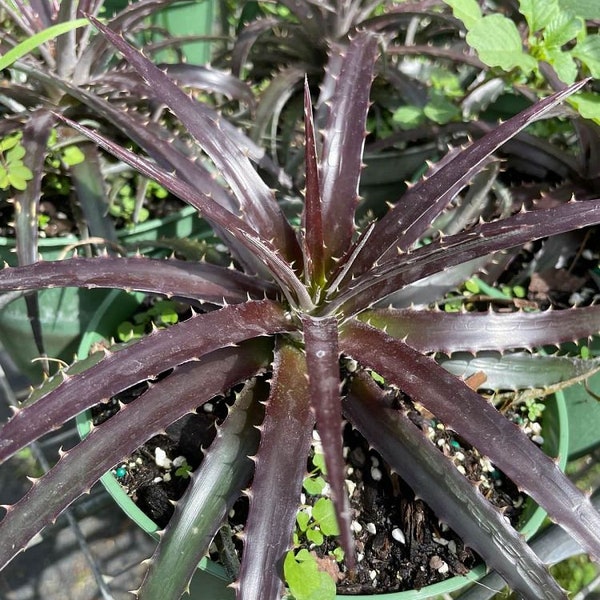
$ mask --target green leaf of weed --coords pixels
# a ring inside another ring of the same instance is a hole
[[[284,574],[287,585],[295,600],[334,600],[336,591],[335,583],[331,577],[325,572],[319,571],[316,559],[306,550],[301,550],[295,557],[293,552],[288,553],[284,561]]]
[[[573,56],[581,61],[589,70],[593,78],[600,78],[600,34],[596,34],[588,37],[581,42],[579,42],[571,52]]]
[[[525,17],[529,27],[530,35],[543,29],[559,14],[561,9],[557,0],[520,0],[519,5],[519,10]]]
[[[327,498],[320,498],[313,507],[312,514],[313,519],[318,523],[321,530],[326,536],[334,536],[339,534],[339,529],[337,523],[333,502]]]
[[[477,52],[481,60],[490,67],[499,67],[506,71],[519,68],[526,73],[533,71],[537,66],[537,61],[523,51],[522,41],[518,30],[514,22],[500,14],[493,14],[479,20],[467,35],[466,40]]]
[[[482,17],[481,9],[476,0],[444,0],[444,2],[452,8],[453,14],[457,19],[461,20],[467,29],[470,30]]]
[[[561,47],[578,36],[584,27],[583,21],[579,18],[573,16],[567,12],[559,12],[548,24],[544,31],[543,36],[544,43],[547,48]]]

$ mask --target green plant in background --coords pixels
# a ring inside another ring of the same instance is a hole
[[[321,452],[313,454],[311,461],[314,467],[314,468],[304,480],[303,487],[306,492],[311,495],[318,495],[322,493],[325,488],[326,484],[324,477],[326,470],[324,456]]]
[[[126,342],[140,338],[151,331],[152,327],[163,328],[174,324],[179,321],[179,316],[176,303],[170,300],[157,300],[148,310],[134,314],[133,321],[125,321],[119,324],[117,330],[117,336],[119,341]]]
[[[0,190],[6,190],[11,187],[21,191],[25,190],[28,182],[33,178],[33,173],[23,162],[26,152],[25,147],[21,144],[22,137],[22,133],[6,136],[0,140]]]
[[[43,476],[45,472],[36,458],[31,448],[24,448],[15,455],[15,474],[36,478]]]
[[[148,219],[150,214],[147,208],[141,207],[139,211],[137,221],[135,218],[136,207],[138,206],[137,200],[132,194],[133,191],[131,186],[127,184],[120,188],[117,197],[111,200],[109,207],[109,214],[115,218],[122,219],[126,226],[134,226],[136,222],[141,223]]]
[[[326,475],[325,456],[321,453],[314,453],[311,460],[314,467],[303,482],[303,488],[308,495],[312,497],[312,502],[301,505],[296,516],[296,529],[293,536],[294,549],[289,550],[284,560],[284,576],[286,584],[294,600],[334,600],[336,593],[336,584],[331,575],[321,567],[316,554],[305,547],[298,550],[299,545],[304,544],[310,548],[322,546],[327,538],[339,535],[339,531],[334,504],[330,497],[323,496],[329,489],[324,477]],[[336,546],[324,561],[342,562],[344,554],[340,547]]]
[[[139,182],[137,191],[131,179],[119,187],[117,194],[112,196],[110,202],[108,210],[110,215],[121,221],[124,227],[132,227],[139,223],[147,221],[150,217],[150,211],[144,204],[151,200],[159,201],[168,198],[168,191],[154,181],[138,178]]]
[[[38,228],[42,231],[44,231],[49,224],[51,220],[50,216],[42,213],[40,213],[37,218],[38,224]]]
[[[190,475],[192,471],[192,467],[190,466],[185,458],[176,465],[175,476],[179,477],[183,479],[189,479]]]
[[[131,138],[143,148],[145,133],[152,127],[160,128],[160,110],[148,123],[146,95],[140,89],[140,80],[127,69],[121,69],[110,46],[94,33],[83,13],[98,14],[102,12],[104,0],[89,4],[43,0],[34,3],[0,0],[2,31],[0,38],[0,69],[5,69],[0,104],[4,118],[0,122],[0,137],[20,131],[26,152],[24,162],[34,175],[30,185],[15,197],[15,233],[18,238],[17,255],[19,264],[29,264],[37,258],[39,204],[45,192],[66,197],[75,204],[78,214],[76,225],[82,235],[117,242],[114,221],[105,218],[110,196],[110,178],[104,177],[104,158],[94,145],[84,140],[73,141],[73,131],[63,125],[57,125],[57,114],[67,112],[71,118],[83,118],[105,131],[116,131],[124,111],[138,114],[139,121]],[[119,12],[111,11],[110,26],[116,31],[126,31],[130,39],[140,39],[138,33],[148,30],[148,18],[167,7],[172,2],[141,0],[127,5]],[[179,82],[198,88],[219,89],[233,99],[250,92],[242,84],[236,88],[232,77],[197,65],[186,64],[178,73]],[[76,145],[47,160],[48,139],[52,148]],[[178,44],[174,37],[163,42],[163,48]],[[179,61],[168,67],[177,70],[183,64]],[[60,162],[61,169],[52,165],[55,158]]]
[[[286,584],[295,600],[330,600],[334,598],[336,593],[336,583],[330,574],[320,566],[316,553],[304,548],[298,550],[289,550],[284,561],[284,577]],[[304,540],[310,548],[319,547],[324,543],[326,538],[339,535],[334,504],[330,498],[321,497],[311,506],[305,506],[301,507],[296,517],[297,530],[294,534],[294,541],[296,548]],[[323,560],[331,562],[342,562],[344,555],[343,550],[339,547],[335,547]]]
[[[309,542],[318,546],[322,545],[326,537],[338,535],[339,531],[336,520],[335,511],[333,503],[330,498],[320,497],[311,508],[310,513],[302,509],[297,516],[297,521],[299,530],[306,538]]]
[[[12,49],[4,53],[0,58],[0,71],[8,68],[14,64],[17,60],[25,56],[38,48],[44,44],[74,29],[89,25],[88,18],[82,18],[56,24],[41,30],[13,47]]]
[[[45,194],[50,195],[55,194],[61,196],[68,197],[72,188],[71,181],[67,174],[69,169],[85,162],[85,155],[77,145],[61,139],[61,135],[56,127],[50,130],[47,141],[47,149],[43,171],[45,175],[43,190]]]
[[[463,310],[472,310],[473,306],[473,300],[483,297],[490,299],[500,299],[508,301],[525,299],[527,295],[527,290],[521,285],[515,285],[501,284],[496,287],[491,286],[478,277],[472,277],[459,286],[457,290],[449,292],[443,300],[443,307],[446,312],[457,312]],[[528,310],[528,306],[522,306],[523,310]]]
[[[549,569],[562,588],[571,594],[575,594],[581,591],[599,575],[598,566],[591,561],[587,555],[577,555],[560,562]],[[494,596],[494,600],[518,600],[518,596],[511,592],[506,591],[498,593]]]
[[[70,167],[83,163],[85,160],[85,155],[78,146],[74,145],[68,145],[62,149],[61,154],[61,159],[64,164]]]
[[[428,71],[430,86],[427,91],[427,101],[423,106],[407,105],[397,108],[392,115],[392,122],[403,129],[413,128],[423,123],[428,119],[435,123],[444,124],[461,119],[461,111],[457,104],[454,100],[463,98],[465,94],[458,75],[443,67],[436,65]]]
[[[330,498],[323,496],[329,488],[323,476],[325,475],[325,458],[323,454],[318,454],[313,457],[314,471],[303,481],[303,489],[311,496],[320,496],[317,500],[300,508],[296,517],[297,530],[294,534],[294,543],[297,545],[304,541],[321,547],[327,537],[339,535],[339,529],[337,524],[334,505]]]
[[[581,590],[587,585],[592,582],[598,574],[598,566],[592,562],[588,556],[584,555],[580,555],[571,558],[558,564],[551,568],[552,573],[563,588],[572,593],[575,593]]]
[[[520,407],[521,412],[525,414],[527,418],[530,422],[538,422],[542,415],[545,408],[545,404],[537,399],[533,398],[528,398],[524,400],[524,405]]]
[[[600,5],[582,5],[580,9],[577,2],[564,3],[559,0],[519,0],[519,10],[526,20],[528,34],[523,37],[514,20],[500,13],[484,14],[477,0],[444,0],[453,10],[454,15],[462,21],[467,31],[466,41],[477,53],[480,60],[488,66],[513,74],[516,80],[532,81],[539,86],[544,79],[541,63],[548,63],[563,84],[572,84],[581,74],[600,79],[600,34],[589,31],[584,18],[600,18]],[[577,108],[584,117],[600,122],[600,96],[592,92],[585,92],[574,96],[569,102]]]

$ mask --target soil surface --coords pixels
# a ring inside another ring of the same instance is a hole
[[[330,554],[337,546],[337,538],[326,538],[322,545],[316,546],[306,543],[305,547],[315,552],[321,568],[330,572],[337,582],[339,594],[362,594],[390,592],[423,587],[469,571],[481,561],[445,523],[441,522],[422,500],[416,499],[412,491],[388,466],[357,431],[347,424],[344,433],[344,451],[346,458],[346,481],[351,493],[352,526],[358,557],[357,568],[351,573]],[[197,413],[188,415],[169,428],[166,435],[156,436],[112,471],[137,505],[161,527],[166,526],[174,510],[172,502],[182,496],[188,482],[186,471],[197,467],[200,461],[198,448],[209,446],[215,434],[215,428],[225,416],[228,399],[222,398],[202,407]],[[430,440],[473,482],[477,482],[481,490],[495,506],[503,510],[513,524],[517,524],[525,500],[513,484],[486,459],[429,415],[420,411],[406,399],[401,398],[401,407]],[[231,556],[222,549],[222,536],[211,549],[213,559],[224,563],[233,576],[244,549],[236,538],[232,538],[236,554],[232,564]],[[247,514],[247,501],[241,497],[231,512],[228,526],[233,534],[242,530]],[[94,409],[94,423],[98,424],[119,408],[115,401]],[[319,497],[304,494],[302,499],[306,505],[314,504]],[[530,426],[518,412],[513,417]],[[309,458],[307,469],[313,468]]]

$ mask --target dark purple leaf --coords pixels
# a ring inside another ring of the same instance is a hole
[[[282,308],[276,303],[267,300],[230,306],[209,313],[198,315],[163,330],[154,332],[133,345],[111,354],[82,374],[66,378],[62,384],[33,404],[20,410],[0,430],[0,462],[4,461],[21,448],[83,411],[133,385],[157,375],[184,362],[196,360],[220,348],[231,346],[252,338],[293,329],[293,325],[288,321]]]
[[[118,107],[114,106],[98,95],[59,78],[50,73],[30,67],[27,71],[32,77],[63,90],[104,117],[108,121],[117,126],[139,145],[162,166],[170,165],[177,170],[178,174],[191,184],[199,186],[207,193],[211,193],[217,202],[228,207],[239,205],[222,186],[218,184],[202,164],[192,161],[177,148],[177,143],[173,144],[172,132],[161,129],[157,123],[145,121],[133,111],[125,111]],[[94,81],[98,93],[109,94],[115,90],[126,90],[134,97],[150,95],[151,91],[136,73],[122,70],[117,72],[110,71]],[[235,127],[224,124],[229,135],[241,147],[247,149],[249,159],[274,176],[284,188],[290,187],[289,177],[266,155],[265,150],[256,144]]]
[[[15,204],[15,217],[16,245],[18,264],[25,265],[38,261],[38,209],[41,192],[42,179],[45,172],[44,165],[47,154],[47,143],[52,128],[56,120],[55,116],[44,109],[37,109],[30,116],[23,129],[22,144],[26,151],[23,163],[33,172],[33,179],[29,181],[25,190],[17,193],[14,200]],[[42,330],[39,318],[39,306],[37,294],[25,296],[26,308],[35,344],[40,357],[46,358]],[[44,360],[42,364],[43,371],[48,372],[48,365]]]
[[[53,23],[52,17],[54,12],[52,4],[47,0],[31,0],[30,3],[31,7],[35,13],[39,17],[42,27],[39,29],[50,27]]]
[[[415,2],[404,2],[399,5],[395,4],[387,8],[384,14],[372,18],[365,21],[362,25],[369,28],[374,31],[384,31],[389,28],[395,31],[404,23],[408,23],[408,20],[420,15],[430,18],[436,18],[448,21],[458,22],[448,15],[440,12],[432,11],[432,7],[440,6],[439,0],[422,0]]]
[[[216,438],[205,453],[200,467],[191,475],[192,481],[185,494],[177,503],[175,510],[152,558],[144,580],[137,594],[142,598],[181,598],[201,559],[206,555],[215,534],[238,498],[242,489],[250,482],[255,467],[250,457],[256,453],[261,436],[258,430],[264,411],[260,401],[267,397],[267,384],[263,382],[247,384],[229,411],[225,422],[218,429]],[[282,523],[279,519],[265,524],[281,537],[281,529],[273,527],[273,523]],[[263,563],[261,573],[275,572],[275,566],[269,568]],[[271,505],[272,488],[264,504]]]
[[[252,47],[261,35],[269,31],[275,26],[281,22],[278,18],[270,17],[271,18],[258,19],[249,24],[245,24],[241,30],[236,36],[233,48],[231,54],[232,71],[235,76],[241,77]]]
[[[280,151],[278,136],[280,127],[284,127],[286,123],[280,117],[288,102],[299,89],[306,74],[306,69],[292,66],[284,69],[273,75],[267,88],[261,93],[260,100],[253,120],[252,133],[252,138],[258,141],[263,140],[269,126],[271,134],[267,136],[271,146],[271,154],[276,158]]]
[[[86,136],[111,153],[129,164],[135,169],[159,183],[180,198],[198,209],[203,217],[231,235],[248,250],[255,253],[271,272],[273,277],[284,283],[286,291],[291,289],[296,298],[288,297],[291,302],[296,302],[305,307],[312,308],[313,304],[305,288],[297,278],[291,267],[266,243],[257,237],[257,233],[246,224],[243,220],[219,205],[201,189],[195,189],[174,174],[161,168],[142,157],[112,142],[91,130],[81,126],[71,120],[60,117],[72,127]]]
[[[250,297],[257,299],[275,295],[275,287],[262,280],[248,276],[238,271],[206,263],[195,263],[173,259],[164,260],[141,257],[96,257],[92,258],[75,258],[62,261],[42,262],[19,268],[6,268],[0,271],[0,290],[29,290],[53,287],[99,287],[129,289],[174,296],[220,304],[224,301],[231,304],[243,303]]]
[[[303,325],[308,377],[311,400],[316,416],[316,425],[324,450],[327,475],[331,490],[341,537],[341,544],[344,551],[347,565],[352,568],[355,560],[353,538],[350,528],[351,517],[348,498],[345,485],[345,466],[343,458],[342,425],[338,338],[338,326],[336,318],[317,319],[307,316],[302,319]]]
[[[44,0],[36,0],[31,4],[16,0],[12,3],[8,3],[4,4],[3,9],[12,16],[14,21],[27,33],[31,35],[45,29],[48,25],[52,24],[53,10]],[[50,20],[46,26],[46,20],[47,16]],[[46,5],[42,8],[42,2]]]
[[[276,351],[270,395],[266,405],[265,419],[261,427],[261,437],[259,449],[254,459],[255,465],[254,479],[250,489],[250,507],[244,535],[245,542],[239,581],[238,600],[279,600],[283,588],[282,573],[283,558],[291,543],[314,425],[314,418],[311,408],[310,394],[305,375],[306,371],[305,356],[291,344],[282,344]]]
[[[289,9],[292,14],[299,20],[302,25],[301,29],[315,45],[327,37],[325,27],[327,20],[325,15],[329,12],[328,7],[324,7],[322,2],[315,2],[312,0],[281,0],[281,4]]]
[[[147,18],[177,1],[175,0],[137,0],[127,5],[108,22],[108,26],[114,31],[130,34],[135,32],[137,28],[146,28]],[[88,44],[81,48],[78,63],[72,80],[81,82],[86,81],[95,74],[101,74],[107,71],[107,67],[114,56],[114,51],[106,39],[101,36],[95,36]],[[92,14],[97,16],[96,12],[89,11],[83,15]]]
[[[212,93],[221,94],[227,97],[247,104],[249,108],[253,109],[256,103],[256,99],[250,85],[227,72],[216,69],[209,66],[183,63],[176,64],[165,64],[160,66],[169,76],[183,86],[205,90]]]
[[[310,91],[307,80],[305,80],[304,95],[305,150],[306,179],[305,184],[305,204],[303,216],[304,226],[305,265],[307,281],[322,285],[325,276],[324,259],[324,238],[319,169]]]
[[[340,347],[342,351],[372,369],[430,411],[446,426],[451,428],[488,458],[516,484],[534,499],[539,505],[593,556],[600,556],[600,514],[594,510],[589,500],[560,470],[553,460],[547,456],[514,424],[497,411],[495,407],[460,380],[447,372],[432,359],[421,354],[402,342],[364,324],[353,321],[345,325],[345,330],[340,339]]]
[[[463,50],[459,50],[441,47],[428,44],[416,44],[414,45],[404,45],[389,49],[389,54],[392,55],[398,54],[404,56],[416,55],[420,57],[427,56],[448,60],[456,64],[463,63],[484,71],[486,67],[476,55]]]
[[[71,77],[77,63],[77,31],[73,29],[57,37],[54,42],[55,46],[54,54],[56,61],[56,71],[59,76],[67,79]],[[72,0],[61,0],[56,17],[56,22],[61,23],[73,20],[77,17],[77,7],[78,3]]]
[[[200,164],[192,160],[181,151],[181,144],[173,141],[171,132],[133,112],[114,106],[98,95],[57,77],[52,73],[28,65],[22,68],[28,75],[45,85],[58,88],[87,106],[105,119],[119,128],[148,153],[159,165],[176,171],[179,176],[192,185],[202,189],[222,205],[233,211],[237,204],[227,193],[222,186],[215,182],[208,171]],[[132,85],[131,80],[132,74],[125,72],[109,73],[105,79],[109,89],[99,88],[105,93],[115,89],[129,89]],[[147,94],[149,90],[145,84],[140,83],[141,89],[132,88],[132,93]]]
[[[295,234],[279,208],[272,192],[255,171],[243,149],[230,136],[227,130],[231,125],[211,112],[201,103],[196,101],[179,88],[170,78],[138,51],[126,43],[124,39],[90,16],[91,21],[115,47],[119,50],[153,90],[155,97],[165,103],[179,118],[213,161],[218,171],[226,180],[239,202],[245,217],[264,239],[272,240],[273,243],[288,260],[293,261],[299,258],[299,248]]]
[[[366,118],[369,105],[369,93],[377,51],[377,37],[370,33],[365,32],[355,35],[348,47],[343,49],[344,61],[338,77],[332,103],[335,109],[329,112],[325,130],[321,163],[321,195],[326,256],[328,269],[333,266],[332,259],[341,258],[351,245],[354,228],[354,215],[358,200],[358,189],[362,160],[362,153],[366,132]]]
[[[467,185],[490,155],[529,124],[542,116],[584,85],[587,81],[582,81],[544,99],[503,123],[467,148],[441,169],[435,176],[420,182],[410,189],[401,199],[377,224],[373,238],[378,242],[365,248],[359,261],[355,273],[366,271],[383,258],[388,260],[399,250],[406,251],[421,237],[436,216],[440,214],[456,194]]]
[[[583,382],[600,370],[600,358],[584,359],[561,355],[543,355],[538,353],[483,351],[475,354],[468,352],[457,352],[448,357],[436,356],[436,361],[446,370],[456,376],[468,381],[471,389],[500,390],[529,390],[526,395],[533,397],[537,388],[537,394],[545,396],[555,390],[564,388],[579,382]]]
[[[23,162],[32,172],[34,176],[25,190],[15,195],[15,228],[17,232],[17,253],[19,264],[29,264],[38,260],[37,242],[38,238],[38,206],[41,193],[41,183],[44,172],[44,163],[48,151],[47,144],[51,129],[56,121],[56,117],[44,109],[38,109],[32,113],[23,128],[23,137],[21,142],[26,152]]]
[[[457,351],[477,352],[483,350],[495,350],[502,351],[514,348],[524,348],[529,349],[586,338],[593,331],[600,331],[600,305],[566,310],[550,310],[545,312],[483,313],[449,313],[441,311],[402,309],[375,309],[362,314],[361,319],[395,337],[401,339],[413,348],[421,352],[443,352],[448,354]]]
[[[569,203],[552,208],[519,213],[511,217],[477,226],[466,232],[446,237],[410,252],[399,255],[361,275],[343,292],[327,305],[324,314],[334,313],[342,306],[346,315],[357,313],[407,285],[448,268],[489,254],[519,246],[533,240],[600,223],[600,199]],[[376,234],[376,226],[372,235]]]

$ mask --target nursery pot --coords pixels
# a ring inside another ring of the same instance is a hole
[[[567,461],[569,442],[569,422],[565,399],[562,392],[558,392],[545,403],[543,431],[544,441],[543,449],[549,456],[558,457],[559,467],[564,471]],[[385,600],[422,600],[431,599],[460,589],[472,583],[486,573],[485,565],[480,565],[465,576],[457,576],[442,582],[427,586],[419,590],[363,595],[336,595],[337,600],[374,600],[378,598]],[[213,600],[234,600],[235,594],[228,586],[230,582],[221,566],[207,559],[203,559],[199,564],[199,568],[192,581],[189,594],[192,599],[209,598]],[[158,539],[159,526],[139,508],[127,494],[112,472],[108,472],[101,479],[102,484],[122,510],[140,527],[150,535]],[[546,512],[528,499],[518,531],[528,540],[541,526],[546,516]],[[98,312],[82,339],[78,352],[78,359],[87,357],[91,346],[103,339],[101,328],[97,326],[102,319],[102,312],[112,310],[109,298]],[[77,417],[77,425],[80,436],[85,437],[91,429],[91,415],[89,411]]]
[[[587,378],[586,385],[580,384],[572,385],[564,391],[569,413],[569,459],[573,460],[591,453],[600,446],[600,404],[598,396],[600,395],[600,371]],[[589,345],[592,357],[596,358],[600,356],[600,336],[594,336]],[[573,352],[577,352],[577,349],[569,345],[565,345]]]
[[[569,459],[576,459],[590,453],[600,445],[600,403],[597,397],[592,396],[583,385],[574,385],[567,389],[564,394],[569,407],[569,438],[571,442],[569,448]],[[589,390],[593,390],[597,394],[600,390],[600,372],[590,377],[587,383]]]
[[[109,296],[109,289],[52,288],[37,292],[43,341],[46,354],[51,358],[70,363],[75,355],[82,334],[95,316],[99,306]],[[43,372],[39,362],[32,362],[39,354],[31,335],[31,328],[24,297],[20,297],[0,309],[0,338],[5,349],[19,369],[34,383],[42,380]],[[206,224],[199,218],[194,207],[187,207],[162,219],[153,219],[132,228],[118,231],[118,243],[134,250],[137,243],[155,241],[161,238],[177,238],[196,237],[206,230]],[[113,297],[112,309],[106,312],[101,321],[102,333],[108,337],[120,322],[135,308],[124,293]],[[69,247],[81,241],[75,235],[57,238],[40,238],[38,245],[39,252],[45,261],[62,259]],[[17,264],[14,238],[0,237],[0,258],[13,267]]]
[[[176,2],[152,16],[152,24],[168,31],[173,37],[196,36],[210,36],[213,30],[213,25],[215,18],[215,4],[213,0],[188,0]],[[210,41],[195,41],[179,45],[187,63],[201,65],[209,63],[211,58],[211,46]],[[172,48],[159,52],[156,56],[157,62],[173,62],[173,59],[177,60],[177,55]],[[156,33],[153,37],[153,41],[158,41],[159,37]]]
[[[196,36],[210,36],[213,32],[217,8],[215,0],[179,0],[152,14],[148,19],[153,28],[147,40],[150,43],[158,43],[165,37],[158,32],[162,30],[173,37]],[[189,64],[203,65],[210,62],[211,56],[211,42],[201,40],[181,44],[177,46]],[[106,11],[107,16],[112,17],[129,5],[128,0],[105,0],[103,5]],[[155,57],[157,62],[180,62],[179,54],[172,48],[165,48],[157,53]]]

